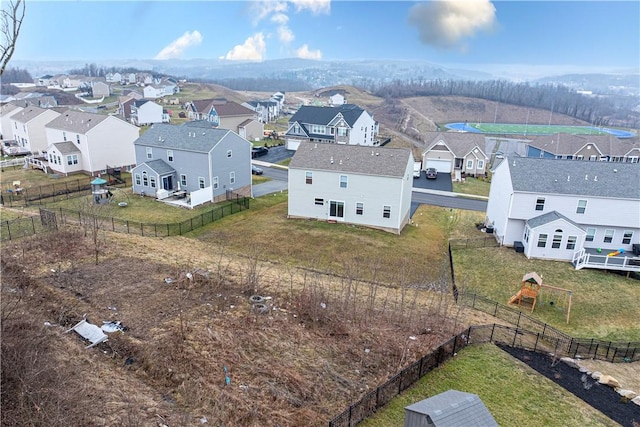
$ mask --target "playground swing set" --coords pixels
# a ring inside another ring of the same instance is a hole
[[[539,297],[542,303],[546,303],[552,306],[557,306],[565,308],[567,313],[566,322],[569,323],[571,310],[572,298],[572,291],[567,289],[544,284],[541,276],[534,272],[524,274],[522,281],[522,285],[520,290],[514,295],[510,299],[508,303],[511,305],[517,305],[523,307],[530,307],[530,311],[533,312]],[[544,292],[539,291],[544,290]]]

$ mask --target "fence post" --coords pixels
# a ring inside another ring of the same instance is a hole
[[[536,335],[536,339],[534,345],[534,347],[533,351],[535,352],[537,349],[537,345],[540,335],[538,332]]]
[[[614,351],[611,361],[613,363],[617,354],[618,348],[617,346],[616,348],[615,346]]]
[[[515,347],[515,343],[517,338],[518,333],[518,329],[517,327],[514,331],[514,336],[512,344],[512,347]]]
[[[545,322],[543,326],[542,336],[544,339],[546,330],[547,325]]]
[[[493,316],[495,317],[497,314],[498,306],[498,302],[496,302],[495,305],[494,313]]]
[[[31,219],[31,223],[33,232],[34,235],[36,233],[35,226],[34,218],[32,215]]]
[[[517,329],[519,326],[522,313],[520,310],[519,314],[516,327]]]
[[[611,341],[609,341],[607,348],[606,357],[605,355],[605,360],[608,360],[608,356],[611,345]]]
[[[457,334],[454,338],[454,343],[452,352],[452,356],[456,353],[456,349],[457,345],[458,336]]]
[[[493,337],[496,324],[494,323],[492,327],[491,336],[490,334],[489,342],[493,342]]]

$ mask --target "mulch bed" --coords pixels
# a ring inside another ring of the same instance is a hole
[[[609,386],[600,384],[589,376],[580,372],[579,370],[559,361],[554,362],[553,358],[549,355],[503,345],[498,345],[501,349],[525,363],[538,372],[564,388],[613,420],[626,427],[634,427],[634,422],[640,424],[640,406],[629,401],[625,403],[623,398]]]

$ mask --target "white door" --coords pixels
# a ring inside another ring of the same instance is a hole
[[[427,159],[426,164],[426,168],[436,168],[439,173],[451,173],[452,169],[452,160],[432,159]]]

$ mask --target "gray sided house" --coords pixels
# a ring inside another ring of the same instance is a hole
[[[454,390],[447,391],[405,407],[405,418],[404,427],[497,427],[498,425],[493,417],[479,397],[478,395]]]
[[[232,131],[224,129],[215,129],[210,126],[177,126],[166,124],[154,124],[134,143],[137,166],[132,170],[133,192],[162,199],[175,195],[183,195],[191,207],[208,202],[217,202],[226,199],[229,193],[251,196],[251,144]]]
[[[452,174],[453,180],[460,181],[463,176],[483,176],[488,170],[488,158],[484,151],[485,147],[485,136],[480,134],[461,132],[442,132],[429,134],[425,136],[429,142],[422,154],[422,161],[423,169],[431,168],[435,168],[441,173],[447,173]]]

